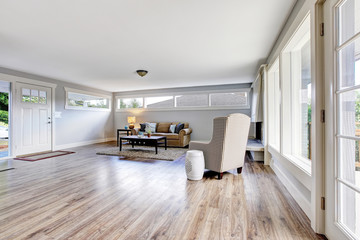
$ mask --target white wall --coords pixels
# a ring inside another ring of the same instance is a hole
[[[122,128],[126,125],[128,125],[127,120],[127,116],[136,116],[136,120],[137,124],[145,122],[189,122],[190,126],[193,130],[191,137],[192,140],[210,140],[212,135],[213,118],[221,116],[226,116],[232,113],[243,113],[250,116],[251,112],[251,109],[226,109],[222,110],[186,110],[162,111],[158,111],[128,112],[115,112],[115,129]],[[230,85],[225,85],[205,87],[177,88],[141,91],[123,92],[114,93],[114,96],[124,96],[128,95],[141,96],[144,94],[158,94],[182,92],[201,91],[206,91],[232,89],[230,90],[245,88],[250,88],[251,84],[232,84]],[[249,135],[254,136],[253,123]],[[250,92],[249,100],[251,101],[251,94]]]
[[[55,112],[61,112],[63,118],[54,119],[55,137],[55,148],[59,149],[94,142],[104,141],[110,138],[115,138],[114,123],[114,116],[113,111],[111,112],[90,111],[65,109],[65,92],[64,87],[68,87],[86,91],[110,95],[112,96],[112,93],[65,82],[40,76],[20,72],[4,68],[0,68],[0,73],[23,78],[57,84],[55,91]],[[5,79],[0,79],[1,80],[7,80]]]

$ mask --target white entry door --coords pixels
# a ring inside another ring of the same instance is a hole
[[[326,141],[325,146],[326,174],[326,212],[325,231],[328,239],[360,239],[360,0],[327,0],[324,5],[325,36],[325,67],[326,91],[325,95],[326,101]]]
[[[18,118],[16,122],[16,129],[18,130],[17,134],[16,155],[20,155],[46,151],[50,151],[52,147],[52,125],[51,108],[52,104],[51,99],[51,88],[28,84],[18,83],[17,86],[16,107],[18,111],[17,114]]]

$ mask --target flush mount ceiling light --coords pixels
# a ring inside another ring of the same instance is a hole
[[[148,72],[149,71],[143,70],[138,70],[136,71],[139,76],[144,77]]]

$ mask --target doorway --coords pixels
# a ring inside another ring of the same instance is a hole
[[[16,155],[21,155],[41,152],[52,151],[52,115],[51,117],[52,109],[52,89],[48,87],[22,83],[17,83],[16,109],[17,113],[16,125],[17,137]]]
[[[10,133],[9,135],[10,123],[9,118],[10,114],[9,113],[11,108],[10,107],[10,82],[2,81],[0,81],[0,159],[5,158],[10,156],[10,149],[9,145],[10,141]]]

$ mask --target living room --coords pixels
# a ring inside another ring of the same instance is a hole
[[[239,2],[195,1],[113,1],[99,2],[28,1],[23,3],[5,0],[0,10],[0,239],[309,239],[360,239],[360,109],[360,57],[359,52],[360,0],[332,0],[324,1],[286,0]],[[190,176],[191,171],[197,171],[197,177]]]

